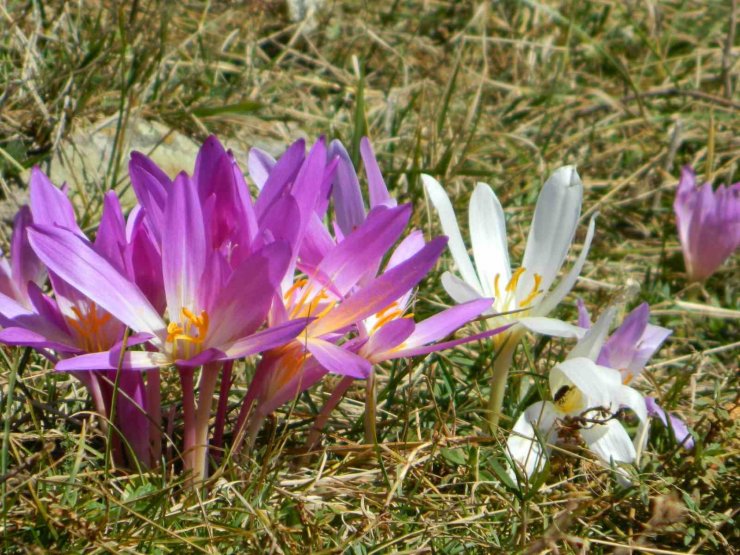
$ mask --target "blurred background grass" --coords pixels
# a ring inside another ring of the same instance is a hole
[[[103,191],[113,187],[130,199],[124,166],[131,147],[154,153],[170,172],[192,168],[196,144],[214,132],[245,162],[248,148],[255,145],[277,154],[296,136],[341,138],[356,158],[360,136],[369,134],[390,187],[400,200],[415,203],[414,225],[436,233],[418,177],[422,171],[436,176],[454,195],[463,215],[475,181],[491,183],[506,209],[514,259],[521,255],[534,201],[547,173],[562,164],[576,163],[586,186],[584,216],[600,211],[595,243],[583,277],[560,316],[573,319],[576,294],[597,312],[632,279],[642,286],[636,302],[650,301],[655,322],[675,330],[640,387],[688,420],[700,445],[692,454],[675,449],[668,434],[657,433],[633,490],[620,491],[606,474],[574,453],[552,468],[548,488],[537,493],[508,489],[499,481],[502,439],[480,437],[479,407],[490,351],[476,346],[380,372],[381,445],[373,451],[361,447],[361,393],[351,393],[330,422],[326,453],[308,462],[293,456],[329,386],[323,386],[279,414],[249,460],[229,461],[211,489],[195,506],[180,495],[177,477],[103,472],[100,435],[86,398],[74,380],[52,372],[47,362],[4,348],[0,386],[3,413],[2,550],[10,552],[452,552],[627,552],[628,546],[648,552],[732,552],[737,544],[737,415],[738,262],[736,256],[703,287],[686,287],[671,206],[680,166],[691,163],[703,179],[726,183],[739,182],[737,2],[704,0],[563,2],[526,0],[483,3],[444,1],[316,2],[317,9],[301,19],[280,0],[233,2],[95,2],[6,2],[0,8],[0,182],[6,223],[22,201],[29,168],[37,163],[59,182],[67,180],[82,222],[94,232]],[[540,339],[519,352],[516,380],[543,373],[565,345]],[[422,290],[417,313],[449,300],[432,275]],[[521,402],[513,397],[505,410],[515,417]],[[11,392],[9,375],[24,370]],[[6,245],[11,227],[4,225],[0,236]]]

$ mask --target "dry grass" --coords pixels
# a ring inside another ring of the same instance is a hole
[[[21,350],[3,349],[0,394],[3,423],[2,552],[412,552],[628,553],[733,553],[740,540],[735,525],[738,502],[738,257],[701,287],[686,287],[670,204],[680,165],[692,163],[706,180],[738,182],[737,49],[734,44],[735,1],[564,2],[510,1],[477,4],[449,1],[329,2],[313,23],[291,23],[277,0],[236,3],[160,3],[144,2],[12,2],[1,8],[0,167],[8,211],[21,196],[26,169],[36,163],[45,168],[73,134],[108,116],[122,129],[130,118],[154,119],[198,140],[215,131],[239,152],[254,144],[276,148],[298,135],[339,137],[355,149],[363,132],[371,136],[387,179],[398,198],[415,202],[415,226],[433,230],[417,175],[430,172],[455,191],[463,208],[477,179],[492,184],[507,210],[515,255],[521,254],[533,203],[544,176],[559,164],[577,163],[587,189],[583,216],[599,210],[597,239],[576,292],[593,309],[603,308],[631,278],[642,285],[637,301],[649,301],[656,322],[675,330],[639,387],[690,422],[699,446],[690,454],[677,449],[665,432],[654,433],[633,488],[624,491],[581,450],[558,458],[540,492],[508,488],[500,481],[504,435],[482,437],[478,407],[485,394],[489,348],[464,349],[388,368],[380,375],[380,445],[360,446],[362,397],[351,392],[330,423],[324,450],[307,460],[296,452],[328,384],[278,414],[249,459],[228,461],[199,499],[184,497],[175,473],[144,475],[104,471],[102,438],[81,386]],[[119,132],[113,139],[105,181],[72,191],[83,219],[94,226],[102,190],[127,187],[116,162],[126,158]],[[517,354],[518,375],[543,372],[564,346],[557,341],[532,340]],[[434,275],[424,286],[422,301],[448,302]],[[560,316],[574,318],[574,295]],[[517,415],[519,403],[509,398],[506,414]]]

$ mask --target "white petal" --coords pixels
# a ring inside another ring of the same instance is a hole
[[[517,319],[524,327],[535,333],[548,336],[568,338],[582,338],[586,332],[585,328],[581,328],[554,318],[543,317],[539,316],[525,317]]]
[[[612,419],[603,424],[581,429],[581,435],[591,451],[602,461],[607,464],[618,463],[631,463],[635,461],[636,453],[634,446],[629,436],[619,421]]]
[[[596,361],[608,334],[609,329],[617,311],[616,307],[612,306],[602,313],[597,321],[586,333],[580,341],[576,344],[567,357],[568,359],[583,357]]]
[[[440,184],[430,176],[422,174],[421,178],[430,200],[437,211],[444,234],[448,236],[449,241],[448,246],[462,278],[473,288],[482,293],[481,287],[473,265],[468,254],[459,229],[453,208],[448,196]]]
[[[600,408],[604,408],[612,412],[617,411],[616,400],[618,396],[618,390],[622,388],[620,372],[598,365],[589,359],[581,357],[579,358],[569,359],[557,365],[551,370],[549,378],[551,394],[556,395],[563,386],[574,387],[580,391],[584,397],[582,405],[565,410],[569,415],[580,415],[584,410]]]
[[[511,278],[506,233],[504,212],[496,196],[489,186],[479,182],[470,199],[469,214],[469,225],[474,259],[483,293],[488,296],[494,297],[493,283],[497,273],[502,288]]]
[[[449,272],[445,272],[441,278],[441,282],[445,290],[453,299],[458,305],[473,300],[484,298],[481,294],[467,283]]]
[[[530,406],[520,416],[515,424],[507,441],[507,451],[512,460],[524,474],[528,477],[543,469],[546,458],[550,451],[549,445],[555,437],[555,423],[556,413],[551,403],[539,401]],[[545,442],[544,447],[540,440]]]
[[[583,193],[583,186],[574,166],[565,166],[556,170],[545,183],[539,195],[529,235],[522,265],[530,276],[535,272],[542,277],[541,289],[547,291],[557,275],[565,259],[574,236],[580,212]],[[529,279],[520,281],[517,291],[517,299],[524,298],[533,286]]]
[[[537,314],[545,315],[554,309],[571,290],[581,272],[586,260],[594,234],[596,214],[590,220],[586,237],[580,254],[570,271],[558,284],[554,290],[549,294],[545,296],[541,302],[537,304],[534,310]]]
[[[618,396],[616,400],[620,406],[624,406],[630,408],[638,417],[641,423],[647,422],[648,416],[644,396],[636,390],[628,386],[624,385],[617,392]]]

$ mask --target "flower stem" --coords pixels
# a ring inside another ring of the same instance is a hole
[[[150,427],[151,459],[154,467],[160,461],[162,454],[162,435],[161,396],[161,379],[159,370],[152,370],[147,373],[146,392],[147,397],[146,404],[147,412],[150,418]]]
[[[365,432],[365,440],[367,444],[371,444],[373,445],[377,443],[376,420],[376,412],[377,414],[376,402],[375,379],[374,372],[371,372],[366,381],[366,394],[364,422]]]
[[[195,420],[194,470],[194,478],[197,482],[201,482],[206,479],[208,472],[208,435],[211,410],[215,390],[221,365],[218,363],[211,363],[205,365],[202,370],[198,398],[198,403]]]
[[[183,449],[182,453],[184,469],[184,474],[187,475],[195,470],[194,458],[195,454],[196,434],[196,424],[193,368],[179,368],[180,377],[183,394],[183,420],[184,424],[183,437]],[[187,480],[192,480],[195,476],[190,476]]]
[[[216,415],[214,427],[213,439],[211,444],[214,449],[212,456],[219,462],[222,456],[223,436],[228,406],[228,398],[232,383],[232,375],[233,361],[226,361],[223,367]]]
[[[490,394],[487,409],[487,415],[489,427],[492,434],[496,431],[501,413],[506,386],[508,379],[508,374],[513,362],[513,356],[520,336],[512,333],[506,336],[503,343],[494,360],[492,373],[490,383]]]
[[[306,451],[311,451],[317,444],[322,430],[327,421],[330,414],[340,402],[346,392],[354,381],[353,377],[344,377],[333,391],[330,397],[324,405],[315,420],[311,431],[306,442]]]

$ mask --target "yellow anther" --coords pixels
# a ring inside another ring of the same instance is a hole
[[[534,277],[534,283],[532,288],[528,295],[519,303],[519,307],[526,307],[541,293],[540,286],[542,282],[542,277],[538,274],[535,273],[533,277]]]
[[[526,271],[524,267],[519,267],[513,274],[506,286],[505,291],[508,293],[514,292],[518,284],[518,282],[523,273]]]
[[[627,372],[627,374],[623,380],[624,385],[629,385],[630,383],[634,378],[634,374],[631,372]]]
[[[495,276],[493,286],[494,284],[494,291],[496,300],[498,300],[501,296],[499,285],[500,278],[500,274],[498,272]]]
[[[67,318],[67,323],[73,330],[77,332],[86,350],[90,352],[97,351],[104,351],[107,347],[107,342],[102,332],[102,327],[112,319],[109,313],[98,314],[96,303],[90,303],[86,312],[75,306],[70,308],[77,319]]]
[[[399,309],[395,309],[379,318],[373,326],[372,331],[375,331],[390,321],[398,318],[403,315],[403,311]]]
[[[296,281],[288,290],[284,295],[284,299],[287,300],[300,288],[306,285],[308,281],[305,277]]]

